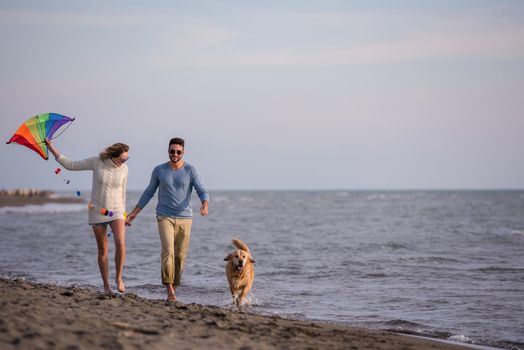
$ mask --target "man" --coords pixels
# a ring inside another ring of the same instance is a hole
[[[141,196],[137,205],[127,217],[126,223],[129,227],[137,215],[148,203],[154,195],[158,187],[159,190],[156,211],[159,233],[162,247],[161,260],[162,283],[167,286],[167,301],[176,301],[176,289],[180,282],[189,243],[192,220],[191,195],[194,186],[202,205],[199,212],[203,217],[208,215],[209,194],[203,185],[195,168],[183,160],[184,150],[184,140],[180,138],[174,138],[170,140],[168,150],[169,162],[161,164],[155,167],[152,173],[150,183]]]

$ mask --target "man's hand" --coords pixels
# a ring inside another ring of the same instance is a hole
[[[141,209],[139,207],[135,207],[133,211],[129,214],[128,214],[126,218],[125,223],[126,226],[130,226],[132,225],[132,221],[136,218],[137,214],[139,213]]]
[[[202,205],[200,209],[200,215],[203,216],[207,216],[208,214],[208,201],[204,201],[203,200]]]
[[[125,221],[125,225],[127,226],[131,226],[132,221],[136,218],[136,214],[128,214]]]

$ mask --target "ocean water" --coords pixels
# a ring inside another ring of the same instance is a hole
[[[256,275],[248,309],[253,312],[302,319],[329,321],[373,328],[387,329],[457,341],[511,349],[524,349],[524,191],[343,191],[339,192],[211,192],[210,216],[203,218],[195,214],[188,257],[181,287],[177,291],[178,301],[232,307],[224,270],[224,258],[232,248],[231,239],[237,236],[248,244],[256,260]],[[5,277],[23,277],[34,281],[102,287],[96,260],[96,245],[91,229],[87,224],[87,207],[79,204],[51,204],[18,208],[0,207],[0,276]],[[165,291],[160,280],[160,246],[154,213],[157,199],[153,199],[127,231],[127,258],[124,277],[128,291],[150,298],[165,298]],[[134,206],[140,194],[132,191],[128,196],[128,210]],[[193,209],[198,214],[199,203],[195,197]],[[115,251],[111,240],[110,255]],[[112,277],[115,266],[111,260]]]

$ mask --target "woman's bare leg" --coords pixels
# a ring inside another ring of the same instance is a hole
[[[122,277],[126,254],[125,235],[125,224],[124,220],[119,220],[111,221],[110,225],[114,236],[115,246],[115,254],[116,276],[116,281],[118,292],[125,293],[125,286]]]
[[[109,274],[108,251],[107,226],[93,226],[93,229],[97,244],[98,250],[98,264],[101,275],[103,280],[104,290],[107,293],[111,293],[111,289],[109,281]]]

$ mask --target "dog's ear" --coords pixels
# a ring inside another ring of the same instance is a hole
[[[255,262],[254,258],[250,256],[249,259],[250,263],[255,263]]]
[[[232,256],[232,254],[230,254],[224,258],[224,261],[228,261],[231,260]]]

